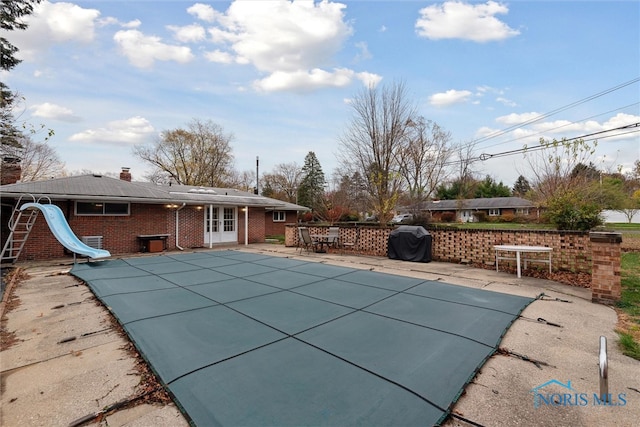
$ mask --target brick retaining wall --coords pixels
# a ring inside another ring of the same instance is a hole
[[[545,230],[498,230],[443,228],[429,228],[429,232],[432,236],[432,255],[434,261],[459,263],[460,262],[495,265],[495,254],[493,246],[505,244],[516,245],[545,246],[553,248],[552,257],[553,270],[559,270],[575,272],[591,272],[592,250],[588,232]],[[341,240],[353,242],[358,232],[360,236],[358,248],[361,254],[387,257],[387,244],[389,233],[395,229],[391,227],[362,226],[340,226]],[[297,225],[289,225],[285,231],[285,246],[298,246]],[[327,233],[326,226],[309,226],[311,235]],[[533,256],[547,257],[547,254],[529,254]]]

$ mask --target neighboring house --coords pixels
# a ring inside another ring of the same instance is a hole
[[[496,198],[484,198],[453,200],[443,200],[426,202],[420,205],[420,211],[429,213],[434,220],[440,220],[443,213],[448,212],[455,214],[456,221],[465,222],[477,222],[477,218],[474,214],[482,211],[486,217],[499,217],[507,214],[516,216],[535,217],[539,216],[539,210],[531,201],[517,197],[498,197]]]
[[[54,203],[61,208],[72,230],[80,239],[92,236],[101,236],[102,246],[113,254],[126,254],[139,252],[144,246],[144,236],[161,236],[166,249],[208,247],[218,244],[244,244],[264,242],[266,235],[284,234],[285,223],[296,223],[298,211],[307,211],[306,207],[229,188],[218,188],[178,185],[158,185],[146,182],[131,182],[131,174],[124,168],[119,179],[98,175],[86,175],[32,182],[10,184],[0,186],[0,199],[2,203],[2,243],[3,247],[9,233],[8,222],[15,205],[34,201],[31,196],[43,203]],[[45,219],[40,217],[36,222],[19,259],[24,260],[49,259],[64,256],[66,252],[49,230]]]

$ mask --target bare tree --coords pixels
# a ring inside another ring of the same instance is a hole
[[[450,176],[452,172],[450,165],[454,152],[454,148],[451,144],[451,137],[450,132],[446,132],[438,125],[420,116],[410,121],[406,135],[407,143],[400,149],[398,162],[400,166],[400,171],[406,183],[409,195],[409,203],[417,208],[419,204],[429,199],[435,192],[439,184]]]
[[[20,148],[17,146],[3,145],[1,150],[3,157],[12,157],[20,160],[21,170],[21,182],[37,181],[47,179],[63,176],[65,164],[60,159],[55,149],[45,142],[36,142],[29,136],[24,136],[19,139]]]
[[[297,203],[297,191],[300,185],[303,176],[301,167],[295,162],[290,163],[282,163],[275,166],[272,172],[263,174],[262,178],[263,186],[270,188],[272,192],[271,197],[293,203]]]
[[[404,83],[396,83],[379,89],[371,86],[356,95],[351,104],[353,115],[347,129],[340,139],[342,148],[338,156],[343,169],[351,174],[359,171],[365,178],[367,189],[371,197],[372,207],[381,222],[385,222],[391,218],[402,184],[401,167],[398,161],[406,141],[405,137],[411,118],[415,116],[415,106],[409,101]]]
[[[224,133],[222,127],[209,120],[204,122],[194,118],[188,125],[186,130],[181,128],[162,132],[161,137],[151,145],[143,145],[134,147],[133,153],[141,159],[151,164],[155,170],[151,173],[164,172],[177,184],[210,186],[212,187],[228,185],[233,175],[233,157],[230,143],[232,135]]]
[[[525,152],[525,158],[530,169],[529,174],[532,178],[531,183],[536,201],[543,204],[549,199],[556,195],[584,187],[588,180],[583,173],[575,173],[580,165],[590,164],[589,159],[595,151],[596,142],[589,144],[581,140],[559,140],[547,141],[541,138],[540,143],[541,149],[530,152]]]
[[[243,191],[253,193],[255,188],[254,186],[256,179],[256,174],[255,170],[246,170],[241,172],[231,171],[230,176],[228,181],[228,185],[233,188]]]

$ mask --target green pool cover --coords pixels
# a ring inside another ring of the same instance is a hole
[[[194,426],[260,426],[373,425],[431,426],[442,422],[468,382],[496,348],[507,329],[532,299],[431,281],[232,250],[223,250],[75,264],[71,273],[87,282],[97,297],[108,306]]]

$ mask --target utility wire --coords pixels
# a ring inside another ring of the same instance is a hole
[[[640,81],[640,77],[637,77],[629,81],[618,85],[582,99],[551,111],[547,113],[542,114],[518,124],[508,127],[472,141],[467,145],[474,145],[481,142],[498,137],[523,126],[534,123],[550,116],[590,101]]]
[[[486,146],[485,145],[485,149],[521,140],[522,139],[534,137],[539,135],[566,127],[583,121],[590,120],[594,118],[635,106],[640,105],[640,102],[636,102],[631,104],[587,117],[552,128],[539,132],[530,135],[526,135],[516,138],[490,145]]]
[[[636,122],[636,123],[602,131],[566,139],[564,141],[568,142],[591,137],[619,130],[634,129],[627,132],[604,136],[599,139],[601,139],[623,135],[630,133],[639,132],[640,122]],[[547,148],[550,148],[548,144],[540,144],[533,147],[528,147],[491,154],[483,153],[476,159],[483,161],[493,158],[502,157],[527,152],[535,151]],[[586,139],[589,141],[596,138]]]

